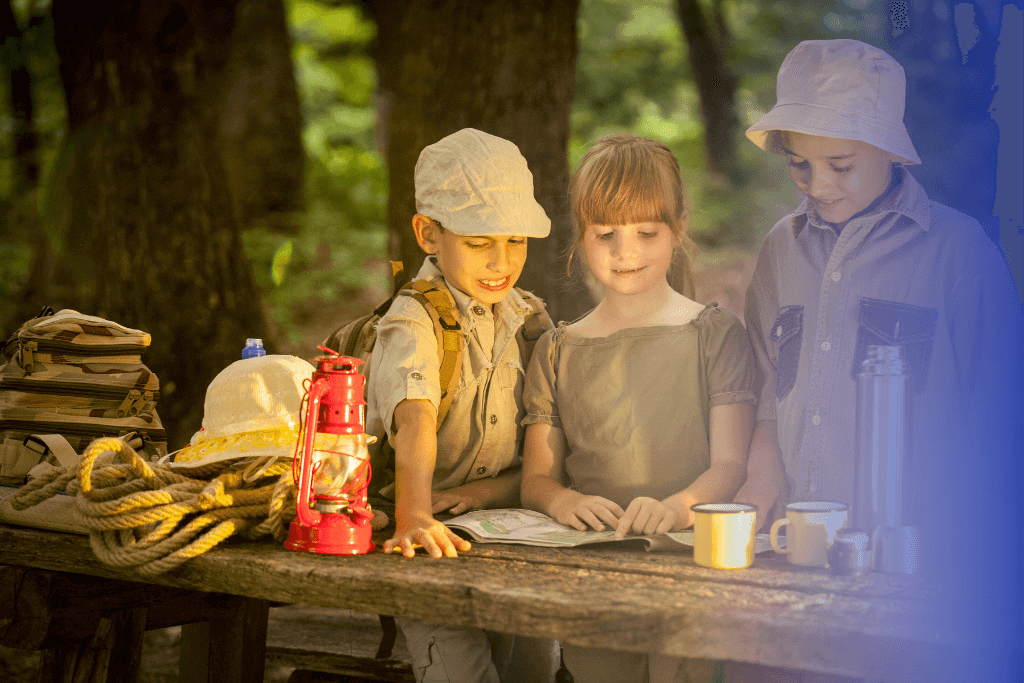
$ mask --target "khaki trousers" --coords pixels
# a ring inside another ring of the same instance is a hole
[[[553,683],[558,663],[558,647],[556,641],[487,631],[477,628],[452,627],[413,619],[396,618],[396,624],[401,628],[413,659],[413,668],[417,683]]]

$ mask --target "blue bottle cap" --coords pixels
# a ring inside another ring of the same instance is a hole
[[[242,351],[242,358],[247,359],[255,357],[265,356],[266,354],[263,344],[262,339],[256,338],[247,338],[245,347]]]

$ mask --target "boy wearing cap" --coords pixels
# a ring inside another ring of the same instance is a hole
[[[746,133],[762,149],[787,156],[792,180],[806,197],[795,211],[778,222],[764,239],[747,295],[746,326],[763,381],[748,465],[748,478],[736,499],[758,505],[760,525],[779,515],[787,501],[828,500],[853,503],[857,375],[869,345],[901,345],[913,377],[907,428],[911,434],[909,508],[904,523],[935,530],[962,516],[956,502],[973,488],[986,492],[997,478],[981,474],[984,469],[1004,464],[985,448],[1006,449],[1019,442],[1021,309],[1009,271],[999,251],[974,219],[931,200],[904,166],[921,163],[903,124],[905,85],[904,69],[882,50],[855,40],[803,41],[786,56],[777,78],[777,104]],[[923,567],[937,560],[934,554],[944,542],[922,536]]]
[[[548,236],[551,222],[533,196],[533,180],[524,158],[513,143],[474,129],[463,129],[423,149],[415,169],[416,214],[411,221],[418,243],[428,255],[417,277],[447,289],[455,300],[464,339],[459,387],[442,425],[435,424],[441,396],[438,345],[431,319],[420,303],[410,297],[398,297],[381,320],[370,362],[367,420],[367,433],[386,433],[395,451],[395,487],[380,491],[396,500],[396,533],[384,546],[384,552],[399,552],[411,558],[419,545],[433,558],[452,557],[471,546],[432,516],[443,511],[457,514],[476,508],[517,506],[518,502],[522,406],[523,362],[515,336],[531,309],[514,287],[527,257],[527,238]],[[554,642],[398,618],[412,654],[417,681],[477,682],[550,681],[554,678]]]

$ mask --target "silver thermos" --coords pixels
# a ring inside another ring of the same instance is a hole
[[[904,489],[908,460],[908,422],[912,380],[907,361],[903,358],[901,346],[869,346],[857,380],[856,448],[854,501],[852,507],[853,527],[868,531],[871,541],[872,567],[875,571],[911,574],[917,570],[917,529],[903,524]]]

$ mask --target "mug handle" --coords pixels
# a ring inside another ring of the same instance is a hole
[[[787,548],[781,548],[778,544],[778,530],[784,525],[789,523],[789,518],[779,518],[774,521],[770,529],[769,538],[771,545],[774,551],[781,554],[785,554],[789,552],[789,543],[787,542]]]

